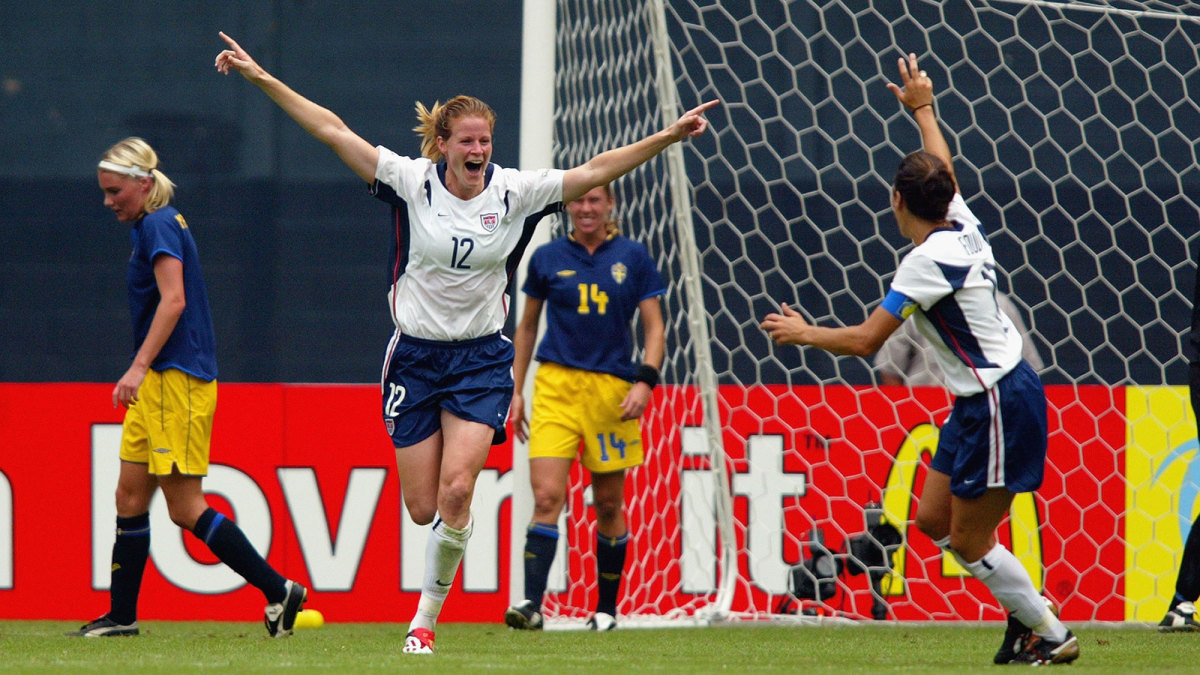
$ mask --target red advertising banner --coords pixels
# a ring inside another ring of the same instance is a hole
[[[232,516],[277,571],[310,587],[310,603],[333,621],[409,621],[419,598],[420,578],[402,578],[400,559],[424,560],[424,533],[401,542],[401,516],[393,450],[381,423],[379,389],[374,386],[221,384],[212,442],[212,467],[204,485],[213,506]],[[111,406],[111,384],[1,384],[0,395],[0,505],[7,486],[12,498],[0,508],[0,557],[12,570],[7,583],[0,572],[0,618],[89,620],[108,610],[107,579],[115,514],[114,501],[122,411]],[[143,619],[261,620],[263,596],[214,559],[203,544],[170,522],[160,495],[152,505],[151,557],[138,604]],[[483,563],[467,564],[443,616],[446,621],[468,621],[500,616],[508,603],[498,581],[507,578],[506,538],[483,559],[494,563],[484,589],[468,589],[473,599],[462,598],[464,576]],[[511,449],[497,446],[485,469],[480,486],[496,485],[486,477],[510,472]],[[503,495],[485,489],[476,501],[493,500],[506,533],[508,488]]]
[[[929,540],[909,526],[939,426],[951,401],[938,389],[826,387],[725,387],[719,391],[740,561],[733,611],[770,609],[787,590],[788,573],[817,529],[835,552],[864,528],[863,505],[875,499],[908,537],[885,588],[892,619],[1002,619],[1004,615],[982,586],[945,561]],[[310,603],[332,621],[409,621],[419,595],[425,536],[402,512],[392,449],[381,424],[379,389],[369,385],[222,384],[212,444],[212,469],[204,484],[213,505],[234,518],[276,570],[310,587]],[[0,384],[0,619],[90,619],[105,612],[122,410],[111,407],[111,384]],[[1061,606],[1065,620],[1123,620],[1125,420],[1123,388],[1050,386],[1050,455],[1043,489],[1017,504],[1000,534]],[[695,425],[695,392],[660,386],[647,432],[652,450],[627,489],[634,550],[645,562],[629,565],[621,611],[637,606],[684,607],[711,596],[716,560],[698,556],[685,540],[713,527],[708,451]],[[171,523],[159,496],[152,506],[151,556],[139,604],[142,619],[260,620],[263,597],[213,558],[203,545]],[[473,509],[476,526],[464,565],[441,618],[445,621],[498,621],[509,601],[512,464],[511,445],[496,446],[478,482]],[[867,577],[842,575],[838,593],[828,604],[849,614],[871,615]],[[573,552],[567,563],[572,576],[587,577],[594,565]],[[661,420],[675,419],[669,432]]]

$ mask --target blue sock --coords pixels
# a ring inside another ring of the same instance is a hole
[[[596,611],[616,617],[616,605],[621,583],[629,534],[627,532],[618,537],[607,537],[597,534],[596,557],[597,561],[598,587]]]
[[[137,605],[141,582],[149,553],[150,538],[149,512],[128,518],[116,517],[116,538],[113,545],[110,590],[110,605],[109,618],[120,625],[129,625],[136,621],[137,613]]]
[[[527,528],[524,556],[525,580],[525,596],[539,612],[547,584],[549,571],[555,557],[559,538],[559,533],[556,526],[533,522]]]
[[[193,533],[224,563],[261,591],[269,603],[280,603],[286,596],[285,579],[274,570],[251,545],[239,527],[234,522],[210,507],[197,520]]]

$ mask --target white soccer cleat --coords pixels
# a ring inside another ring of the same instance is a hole
[[[1196,608],[1194,603],[1185,601],[1180,603],[1168,611],[1158,626],[1159,632],[1193,632],[1200,631],[1200,624],[1195,620]]]
[[[434,632],[424,628],[418,628],[410,631],[407,635],[402,652],[408,654],[431,655],[435,652],[433,651],[434,639]]]
[[[588,630],[601,631],[610,631],[616,628],[616,618],[608,613],[598,612],[588,619],[587,624]]]

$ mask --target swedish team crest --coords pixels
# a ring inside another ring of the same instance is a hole
[[[499,215],[496,213],[481,214],[481,223],[484,230],[489,233],[495,231],[499,223]]]
[[[623,283],[628,274],[628,269],[623,263],[619,262],[613,264],[610,270],[613,279],[619,284]]]

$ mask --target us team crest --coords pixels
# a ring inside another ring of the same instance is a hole
[[[390,436],[394,433],[395,423],[392,418],[385,418],[385,424],[386,430],[389,436]]]
[[[484,230],[489,233],[495,231],[499,223],[499,217],[497,213],[481,214],[481,223]]]
[[[627,267],[621,262],[617,262],[610,267],[610,272],[613,279],[619,284],[622,284],[628,273]]]

